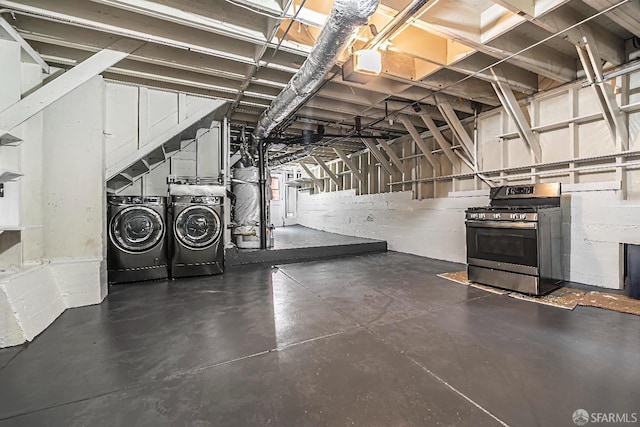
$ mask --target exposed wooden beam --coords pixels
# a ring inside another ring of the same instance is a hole
[[[449,126],[454,134],[460,142],[469,159],[473,161],[475,158],[474,142],[469,135],[450,104],[438,96],[436,96],[437,105]]]
[[[521,67],[532,71],[557,81],[565,83],[575,80],[577,71],[575,59],[556,50],[546,45],[539,45],[535,47],[527,50],[512,58],[509,61]],[[529,39],[512,32],[486,44],[482,49],[487,51],[487,53],[501,57],[506,57],[530,47],[536,40]]]
[[[309,169],[307,165],[301,162],[299,162],[300,167],[304,170],[321,192],[324,191],[324,182],[315,176],[315,174]]]
[[[401,92],[394,94],[403,99],[418,101],[429,100],[428,103],[434,100],[433,98],[428,96],[434,94],[434,92],[425,89],[421,87],[413,86],[407,88]],[[445,94],[439,92],[438,96],[450,103],[455,110],[461,112],[468,114],[474,114],[475,110],[475,105],[469,100],[465,98],[455,97]]]
[[[440,165],[438,161],[435,157],[426,143],[417,130],[409,120],[406,116],[401,116],[400,119],[419,148],[427,160],[435,170],[439,173],[440,169]]]
[[[413,80],[407,77],[396,75],[387,74],[387,77],[402,82],[410,83],[422,90],[422,94],[421,99],[427,97],[428,93],[426,90],[433,91],[439,91],[440,96],[445,95],[452,99],[459,99],[472,100],[494,106],[499,105],[499,101],[492,91],[490,93],[486,90],[490,84],[478,79],[471,79],[458,83],[464,76],[460,74],[457,78],[451,74],[458,74],[452,71],[444,69],[441,74],[437,73],[422,80]],[[448,89],[442,90],[443,87]]]
[[[132,52],[141,46],[143,42],[133,40],[123,39],[97,53],[37,90],[0,113],[0,128],[9,131],[24,122],[71,91],[125,58]]]
[[[583,41],[583,37],[585,33],[593,34],[598,51],[603,59],[613,64],[618,65],[623,64],[626,60],[625,55],[624,40],[620,38],[613,33],[593,23],[588,22],[563,33],[562,36],[570,42],[576,45],[581,45]],[[555,10],[551,13],[547,14],[531,19],[531,22],[553,34],[570,27],[581,21],[584,18],[578,14],[574,10],[567,7],[563,7]]]
[[[474,74],[477,78],[491,83],[495,80],[487,67],[496,62],[495,58],[480,52],[476,52],[460,61],[448,65],[447,68],[467,75]],[[538,74],[504,61],[501,66],[504,70],[508,84],[515,89],[526,94],[532,94],[538,92]]]
[[[342,182],[338,177],[326,164],[320,157],[316,155],[312,155],[311,157],[315,160],[318,165],[325,171],[331,180],[335,183],[339,190],[342,190]]]
[[[90,52],[96,52],[109,46],[114,37],[105,37],[104,33],[85,28],[68,25],[64,25],[51,21],[41,20],[29,17],[19,16],[15,24],[22,36],[31,43],[38,52],[55,55],[55,46],[75,49]],[[235,80],[245,80],[251,65],[205,55],[193,51],[155,43],[147,43],[128,58],[138,61],[189,71],[197,72]]]
[[[613,139],[621,150],[627,150],[629,146],[629,136],[625,119],[624,114],[620,109],[617,103],[611,86],[603,82],[604,75],[601,60],[594,37],[590,32],[585,31],[583,36],[584,48],[576,45],[577,52],[586,74],[587,78],[591,82],[597,98],[606,123]]]
[[[390,162],[378,148],[376,144],[370,140],[362,138],[362,142],[366,145],[372,155],[377,159],[381,166],[389,175],[393,175],[394,171],[390,164]]]
[[[537,2],[533,2],[526,0],[492,0],[514,13],[525,17],[529,21],[552,34],[557,33],[575,25],[584,18],[575,11],[568,7],[556,7],[550,14],[545,10],[536,10]],[[563,32],[562,36],[570,42],[576,45],[582,45],[582,34],[584,29],[590,30],[596,37],[598,47],[603,59],[614,64],[619,65],[625,62],[624,41],[612,33],[599,26],[592,23],[585,23],[577,27],[573,28],[567,31]]]
[[[497,34],[493,35],[483,34],[480,38],[476,32],[465,31],[459,26],[454,25],[443,20],[428,23],[430,30],[448,37],[487,55],[500,59],[506,58],[518,52],[522,53],[508,59],[510,63],[522,68],[563,83],[575,80],[577,71],[574,59],[548,46],[543,45],[527,50],[534,41],[512,31],[516,27],[525,19],[513,14],[514,24],[506,27]]]
[[[423,114],[421,117],[427,127],[432,134],[437,143],[443,151],[445,155],[452,165],[457,165],[459,161],[453,151],[449,142],[440,131],[435,123],[431,117],[427,114]]]
[[[536,1],[526,0],[492,0],[496,3],[516,14],[520,14],[521,16],[532,17],[536,15],[535,5]]]
[[[130,12],[122,11],[117,14],[105,13],[104,6],[97,7],[93,4],[78,0],[52,1],[38,0],[30,4],[26,4],[9,0],[0,0],[0,6],[29,14],[33,14],[62,24],[73,25],[92,30],[100,31],[118,37],[124,37],[185,49],[203,54],[255,65],[256,45],[251,43],[200,30],[184,31],[179,31],[177,24],[170,24],[155,20]]]
[[[44,73],[49,74],[49,66],[29,44],[4,18],[0,17],[0,39],[6,38],[13,41],[17,42],[27,55],[35,64],[39,65]]]
[[[330,99],[341,100],[345,100],[345,92],[349,93],[348,98],[350,102],[361,105],[367,106],[380,103],[389,96],[388,93],[382,93],[371,90],[368,85],[359,88],[351,86],[347,88],[344,84],[341,84],[334,81],[331,81],[324,85],[320,93],[324,97]]]
[[[523,140],[529,147],[533,153],[537,162],[542,162],[542,156],[541,147],[536,134],[533,133],[531,126],[521,109],[520,106],[511,89],[502,79],[503,75],[502,71],[498,68],[492,68],[491,70],[495,78],[494,88],[503,105],[504,109],[514,122],[518,133]]]
[[[602,93],[607,107],[608,113],[612,118],[615,129],[615,139],[617,144],[621,150],[629,150],[629,137],[627,125],[625,121],[624,113],[620,109],[617,103],[615,95],[611,86],[603,81],[604,77],[603,64],[596,40],[593,34],[589,31],[583,31],[583,38],[585,41],[585,48],[593,65],[597,86]]]
[[[311,109],[318,109],[326,111],[336,112],[347,115],[356,116],[364,115],[364,112],[369,108],[364,106],[359,105],[348,102],[344,99],[340,101],[325,99],[318,97],[314,97],[314,98],[305,103],[305,107]],[[384,112],[381,111],[382,117],[384,117]]]
[[[631,1],[626,3],[625,3],[607,13],[606,16],[613,20],[618,25],[626,29],[637,37],[640,37],[640,9],[635,1]],[[601,11],[606,9],[617,3],[611,0],[581,0],[586,4],[593,8],[597,11]]]
[[[417,85],[423,85],[434,91],[438,91],[448,86],[446,92],[452,95],[494,106],[499,105],[499,101],[492,89],[490,83],[478,78],[471,78],[464,81],[465,75],[453,70],[443,69],[425,79],[420,82],[416,82]]]
[[[395,152],[391,147],[385,140],[381,139],[375,139],[378,143],[388,155],[391,161],[400,172],[403,172],[405,168],[405,164],[400,159]]]
[[[210,0],[201,3],[196,7],[173,7],[165,3],[154,2],[146,0],[91,0],[96,3],[101,3],[108,6],[169,22],[179,24],[188,28],[220,34],[224,36],[261,44],[267,41],[267,36],[274,20],[258,14],[247,14],[241,9],[230,7],[226,8],[223,0]]]
[[[343,162],[351,171],[358,181],[363,182],[364,178],[362,173],[357,167],[351,158],[346,155],[342,149],[336,147],[332,147],[335,152]]]

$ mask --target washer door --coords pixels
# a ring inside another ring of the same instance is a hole
[[[161,215],[157,212],[147,207],[141,206],[130,206],[117,213],[111,220],[109,228],[109,233],[112,243],[122,251],[130,253],[138,253],[147,251],[151,249],[161,242],[164,236],[165,230]]]
[[[221,221],[218,213],[208,206],[195,205],[188,207],[179,213],[174,223],[174,229],[175,235],[181,244],[191,249],[205,249],[216,243],[221,234]]]

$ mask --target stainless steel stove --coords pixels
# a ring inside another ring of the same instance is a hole
[[[563,277],[562,216],[560,207],[561,185],[557,184],[538,184],[496,187],[491,189],[490,198],[490,206],[470,208],[466,211],[466,228],[468,277],[470,281],[536,295],[543,295],[562,286]]]

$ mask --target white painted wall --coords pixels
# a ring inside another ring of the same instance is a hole
[[[355,236],[385,239],[392,250],[457,262],[465,262],[464,211],[466,207],[487,205],[488,197],[447,197],[450,191],[459,196],[464,191],[485,190],[489,187],[478,178],[470,177],[412,184],[410,192],[387,193],[388,174],[368,160],[368,151],[351,157],[359,165],[366,179],[353,190],[336,192],[325,173],[316,167],[313,171],[332,192],[313,195],[305,192],[299,192],[299,223],[314,228]],[[503,184],[542,182],[561,182],[563,186],[563,208],[565,251],[565,277],[573,281],[609,288],[621,288],[623,259],[621,247],[623,243],[640,243],[640,169],[636,166],[623,171],[606,170],[560,173],[549,176],[527,176],[504,179]],[[504,172],[514,175],[540,171],[530,167],[536,163],[528,146],[516,135],[503,135],[515,132],[515,125],[501,107],[479,115],[477,123],[478,168],[480,172],[521,166],[521,170]],[[542,147],[542,162],[568,162],[555,168],[568,168],[570,160],[615,154],[621,151],[612,138],[604,121],[600,119],[584,123],[573,123],[537,133]],[[526,105],[534,127],[549,125],[599,112],[599,106],[592,87],[582,87],[581,82],[575,82],[526,99]],[[607,83],[615,86],[618,105],[640,103],[640,73],[636,72],[627,77],[620,77]],[[629,114],[629,151],[640,150],[640,110]],[[405,160],[418,178],[431,178],[434,170],[422,159]],[[391,145],[401,158],[415,152],[415,143],[405,138]],[[344,175],[345,188],[353,188],[351,174]],[[345,169],[340,160],[328,164],[334,170]],[[436,156],[443,166],[451,167],[441,152]],[[640,160],[640,156],[629,156],[628,162]],[[598,162],[576,163],[580,167]],[[472,125],[469,121],[466,125],[471,136]],[[428,137],[426,143],[433,147],[433,139]],[[401,186],[394,186],[394,191],[402,190]],[[450,139],[449,130],[443,132]]]
[[[0,225],[12,225],[25,230],[0,232],[0,347],[15,345],[31,340],[67,308],[100,303],[107,294],[106,265],[106,223],[105,162],[130,155],[182,120],[195,114],[212,102],[208,99],[169,92],[103,82],[102,77],[97,76],[65,96],[23,124],[14,132],[24,140],[20,145],[0,147],[0,167],[22,172],[24,177],[5,186],[7,197],[0,199]],[[193,175],[197,172],[215,176],[219,173],[220,153],[220,124],[216,124],[211,132],[179,153],[168,162],[159,166],[130,190],[133,194],[166,195],[168,174]],[[37,65],[21,63],[19,45],[0,40],[0,111],[18,101],[24,93],[42,83],[42,75]]]
[[[119,164],[124,158],[126,163],[139,150],[187,118],[191,117],[211,104],[211,99],[172,92],[111,82],[106,82],[105,128],[107,165]],[[220,172],[221,140],[220,123],[214,121],[210,132],[199,132],[197,140],[176,154],[163,164],[154,169],[137,182],[117,194],[121,195],[168,196],[167,177],[171,175],[194,176],[217,176]]]
[[[464,211],[467,207],[488,205],[488,197],[456,197],[413,200],[411,192],[401,192],[356,196],[355,190],[311,195],[307,192],[299,192],[298,219],[299,224],[316,229],[353,236],[386,240],[391,250],[432,258],[462,263],[466,263],[466,249],[464,219]],[[640,201],[621,201],[617,190],[594,191],[592,184],[566,186],[562,202],[563,208],[563,223],[565,277],[569,280],[596,286],[617,289],[621,287],[621,243],[640,244]],[[606,185],[601,188],[612,188]]]
[[[48,207],[44,222],[45,258],[50,259],[65,258],[104,259],[104,236],[106,227],[104,217],[106,203],[104,174],[105,162],[103,132],[104,82],[99,75],[61,99],[44,111],[44,175],[43,203]]]
[[[171,174],[181,176],[196,176],[196,167],[197,163],[196,158],[197,148],[197,144],[194,142],[170,158],[170,170]],[[166,185],[166,179],[165,181],[165,187]]]
[[[0,101],[0,112],[20,99],[21,95],[21,79],[20,48],[17,43],[0,40]],[[0,227],[4,228],[11,227],[18,227],[20,223],[20,184],[16,182],[8,182],[4,184],[5,194],[0,200]],[[18,270],[22,262],[22,245],[20,241],[20,232],[8,231],[0,234],[0,270]],[[12,146],[0,146],[0,169],[21,172],[20,148]],[[14,130],[18,136],[22,132],[22,128]]]
[[[196,173],[198,176],[209,177],[216,177],[220,174],[221,158],[222,153],[221,132],[221,124],[218,122],[214,122],[210,131],[200,137],[196,142]]]
[[[282,174],[272,173],[271,176],[272,180],[276,178],[279,182],[280,196],[280,200],[270,200],[269,204],[270,210],[270,224],[272,224],[276,227],[280,227],[284,226],[285,210],[285,199],[286,195],[284,183],[285,178]]]
[[[105,164],[104,125],[104,83],[101,77],[96,77],[59,100],[15,129],[14,133],[23,138],[21,145],[0,147],[0,167],[19,171],[25,176],[4,188],[9,196],[0,200],[0,222],[20,226],[21,231],[8,231],[0,234],[0,347],[16,345],[33,339],[67,308],[99,303],[106,295],[105,231],[106,217],[104,169]],[[20,63],[20,50],[15,43],[0,41],[0,76],[3,82],[0,92],[0,110],[16,102],[26,93],[42,83],[42,73],[37,65]]]
[[[298,197],[298,223],[304,226],[345,235],[386,240],[391,250],[457,262],[465,262],[465,245],[464,210],[471,206],[480,206],[488,204],[488,197],[442,198],[414,200],[411,192],[386,193],[356,196],[354,189],[339,192],[312,194],[300,191]]]
[[[20,211],[22,231],[21,231],[23,259],[23,264],[42,264],[44,257],[44,245],[43,228],[45,207],[43,203],[43,181],[44,149],[43,126],[43,113],[38,113],[22,125],[22,138],[29,143],[20,144],[21,158],[21,171],[24,175],[19,182],[21,192],[20,199]],[[22,92],[24,93],[40,85],[43,79],[41,68],[36,64],[22,63]]]

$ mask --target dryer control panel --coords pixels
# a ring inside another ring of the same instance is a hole
[[[195,204],[199,204],[216,205],[222,204],[222,199],[221,197],[201,196],[196,196],[192,197],[191,203]]]

